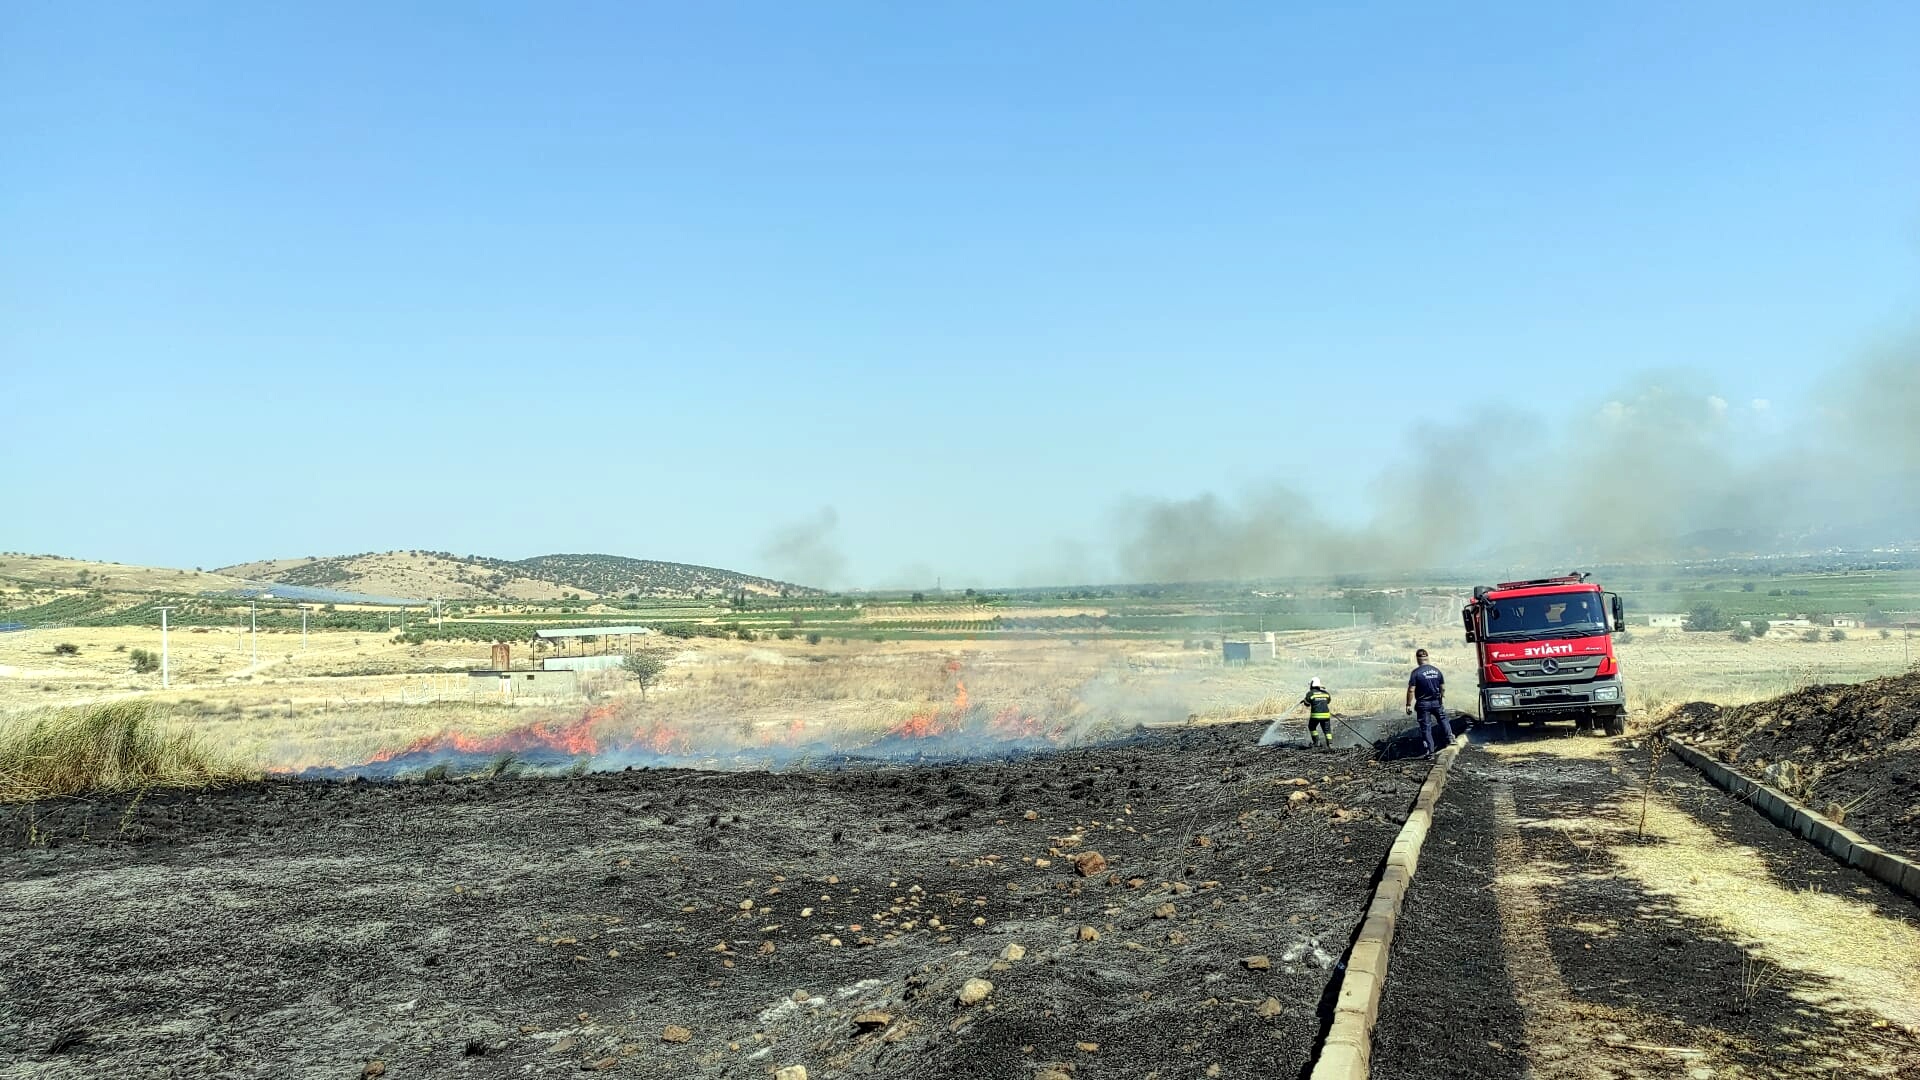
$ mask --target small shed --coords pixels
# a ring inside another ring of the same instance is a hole
[[[1648,615],[1649,627],[1655,629],[1684,629],[1687,615],[1675,613],[1657,613]]]

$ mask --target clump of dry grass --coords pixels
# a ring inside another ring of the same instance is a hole
[[[150,701],[123,700],[47,711],[0,723],[0,801],[29,801],[85,792],[139,790],[157,787],[201,787],[257,777],[258,773],[213,751],[196,732],[171,727]]]

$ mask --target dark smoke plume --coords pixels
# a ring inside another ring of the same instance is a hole
[[[760,553],[772,575],[797,584],[826,589],[845,584],[847,560],[837,540],[838,514],[832,506],[825,506],[803,520],[785,525],[775,531],[762,547]]]
[[[1808,400],[1786,410],[1760,400],[1734,402],[1687,375],[1652,376],[1572,416],[1490,406],[1456,424],[1431,426],[1414,434],[1411,458],[1381,474],[1357,522],[1333,520],[1282,482],[1232,499],[1209,493],[1186,499],[1140,499],[1121,508],[1118,567],[1130,581],[1225,580],[1461,567],[1487,562],[1555,566],[1784,550],[1920,537],[1920,339],[1910,338],[1825,378]]]

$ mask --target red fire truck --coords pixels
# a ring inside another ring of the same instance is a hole
[[[1467,642],[1477,644],[1482,721],[1539,723],[1548,720],[1571,720],[1578,724],[1603,726],[1610,736],[1625,732],[1625,694],[1611,640],[1624,624],[1619,594],[1606,593],[1585,574],[1477,586],[1463,614]]]

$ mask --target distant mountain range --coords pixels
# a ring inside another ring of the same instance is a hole
[[[601,554],[553,554],[512,561],[479,556],[425,551],[392,551],[341,556],[267,560],[221,568],[217,573],[236,578],[396,597],[525,601],[612,598],[634,595],[652,598],[722,597],[740,591],[758,595],[814,595],[820,591],[791,583],[709,567]]]

